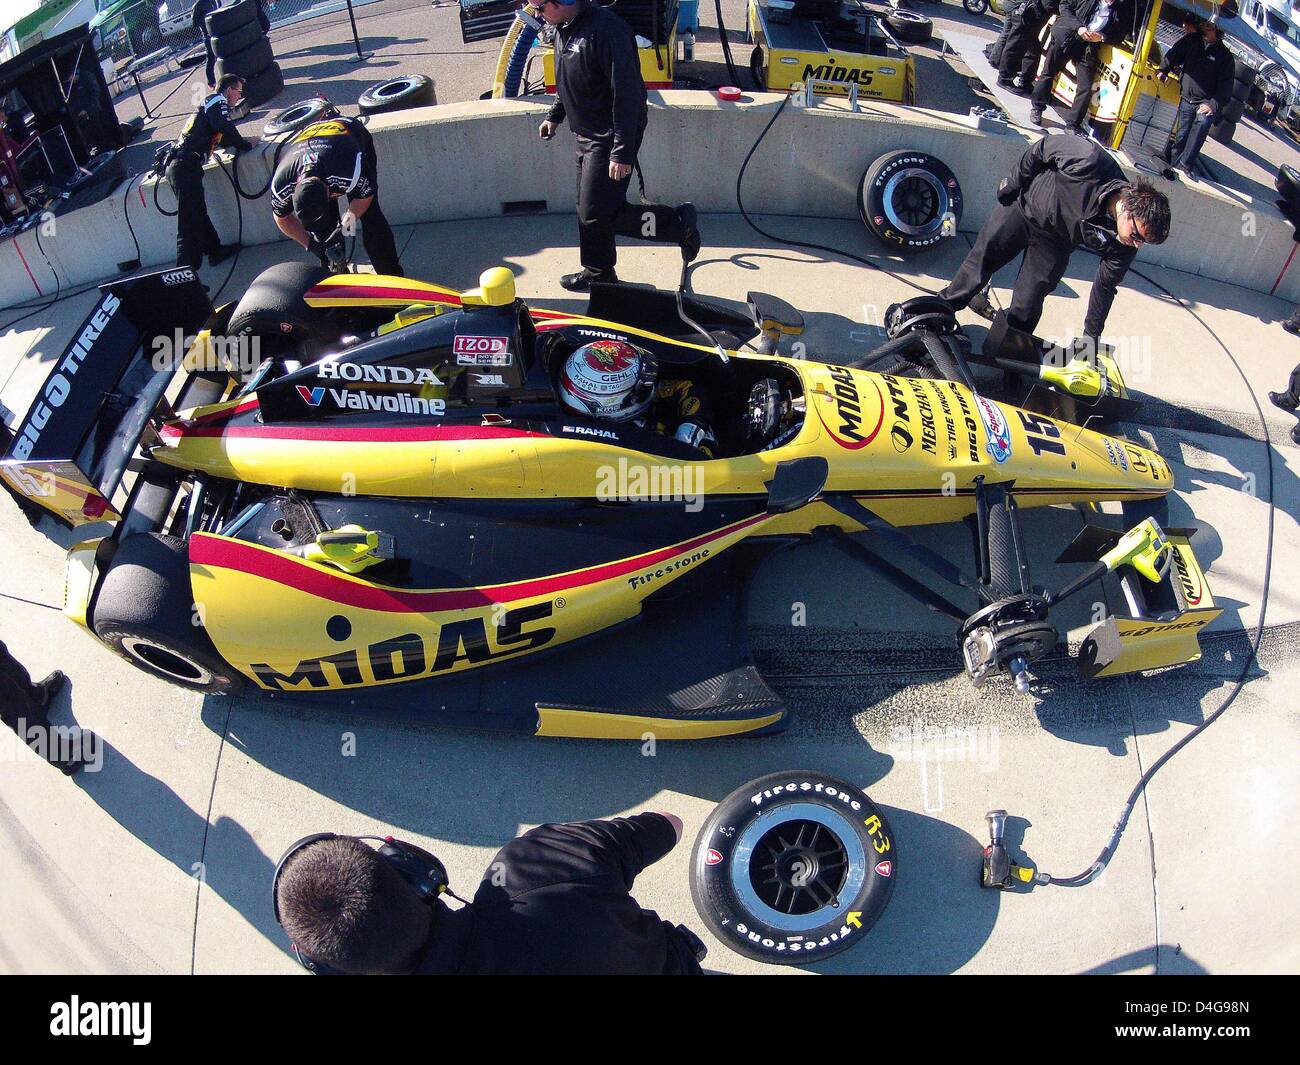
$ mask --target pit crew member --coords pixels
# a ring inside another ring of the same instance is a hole
[[[391,228],[379,204],[376,150],[372,136],[359,119],[334,117],[309,125],[292,137],[271,181],[271,200],[273,215],[280,231],[307,249],[323,255],[323,248],[340,227],[347,234],[359,219],[364,247],[377,274],[404,276]],[[348,214],[340,216],[337,200],[345,194],[349,199]]]

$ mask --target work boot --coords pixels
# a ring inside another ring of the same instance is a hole
[[[677,207],[677,214],[682,229],[681,248],[684,263],[690,263],[697,257],[701,246],[701,238],[697,224],[697,211],[692,203],[687,202]]]
[[[1292,440],[1296,445],[1300,445],[1300,423],[1292,427],[1290,434]]]
[[[1042,129],[1043,125],[1042,117],[1043,111],[1042,106],[1034,105],[1031,106],[1029,116],[1031,124]]]
[[[1288,319],[1284,320],[1281,324],[1284,330],[1295,335],[1300,335],[1300,308],[1297,308]]]
[[[1285,411],[1291,412],[1295,412],[1300,401],[1288,392],[1274,392],[1270,391],[1268,394],[1270,401],[1276,406]]]
[[[568,291],[579,292],[589,292],[592,283],[616,283],[618,279],[614,271],[602,272],[595,272],[585,268],[579,272],[563,275],[560,280],[561,286]]]
[[[978,292],[972,297],[967,305],[968,309],[980,316],[990,321],[994,318],[996,313],[987,295],[987,289]]]
[[[219,245],[218,248],[208,253],[208,259],[210,264],[215,266],[225,261],[234,255],[241,249],[241,244],[231,244]]]
[[[34,686],[37,690],[37,699],[39,708],[43,711],[48,710],[53,699],[64,686],[67,679],[63,672],[56,670]]]

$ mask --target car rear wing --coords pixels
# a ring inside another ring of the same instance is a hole
[[[213,316],[213,307],[193,270],[186,268],[148,272],[100,286],[100,298],[52,369],[15,433],[9,450],[0,461],[0,475],[20,493],[71,526],[122,517],[113,502],[133,455],[190,348],[192,337]],[[204,391],[223,390],[225,385],[206,380]],[[191,387],[198,379],[193,377],[185,384],[196,403],[202,401]]]

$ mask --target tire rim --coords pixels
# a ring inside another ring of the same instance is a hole
[[[760,815],[743,830],[733,851],[730,871],[731,887],[753,917],[774,928],[789,933],[808,931],[822,926],[843,911],[842,901],[851,900],[860,893],[867,875],[866,853],[850,822],[837,811],[813,803],[797,802],[776,806]],[[772,904],[776,902],[799,910],[813,902],[813,907],[794,914]],[[807,846],[814,826],[819,830],[817,848]],[[796,877],[803,881],[802,890],[795,892],[792,882]],[[807,868],[796,869],[796,863],[814,858]],[[795,841],[802,829],[802,844]],[[778,901],[776,887],[782,887]]]
[[[412,88],[417,84],[410,78],[402,78],[382,84],[374,90],[374,95],[381,99],[388,99]]]
[[[281,126],[287,126],[297,124],[312,116],[318,105],[314,103],[303,103],[294,106],[281,113],[271,124]]]
[[[927,17],[911,11],[901,9],[897,9],[890,13],[890,18],[900,21],[907,22],[920,23],[927,20]]]
[[[883,211],[893,227],[910,236],[922,237],[932,235],[942,224],[942,220],[949,210],[950,204],[947,191],[939,180],[928,171],[920,168],[910,168],[893,175],[887,183],[883,192]]]
[[[215,678],[211,672],[192,660],[185,657],[173,649],[143,637],[129,637],[121,641],[121,647],[128,654],[154,671],[187,684],[211,684]]]

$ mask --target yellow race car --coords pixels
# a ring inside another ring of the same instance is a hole
[[[1106,619],[1082,646],[1084,675],[1107,675],[1195,660],[1198,631],[1218,614],[1188,541],[1189,531],[1161,528],[1159,508],[1174,479],[1159,453],[1080,423],[1124,414],[1133,401],[1106,353],[1056,353],[999,321],[977,353],[942,300],[926,296],[889,309],[887,343],[852,367],[777,355],[780,338],[803,330],[797,310],[756,292],[744,312],[705,298],[633,286],[595,286],[585,315],[525,305],[502,267],[465,292],[407,279],[283,264],[263,273],[237,302],[214,310],[191,270],[158,271],[110,284],[28,413],[0,470],[15,488],[72,524],[114,520],[111,534],[73,545],[67,565],[66,613],[113,649],[146,671],[202,692],[231,692],[247,684],[285,698],[339,701],[360,711],[551,736],[697,738],[781,729],[787,711],[753,666],[745,635],[745,576],[773,546],[825,538],[954,622],[955,651],[976,684],[1001,674],[1028,690],[1032,663],[1057,645],[1052,605],[1110,571],[1123,581],[1129,613]],[[649,420],[613,421],[577,414],[557,398],[559,367],[591,343],[632,344],[657,364],[657,389],[708,403],[711,434],[706,448]],[[1131,529],[1089,524],[1063,557],[1088,564],[1067,587],[1051,593],[1032,585],[1021,546],[1020,513],[1033,507],[1121,501]],[[909,538],[906,526],[966,520],[976,543],[971,573]],[[975,374],[1021,389],[1013,404]],[[964,605],[933,588],[947,582]]]

